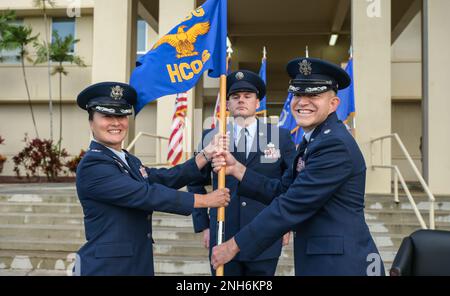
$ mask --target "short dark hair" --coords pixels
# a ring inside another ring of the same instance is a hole
[[[93,121],[93,117],[95,112],[93,109],[88,109],[89,119],[89,121]]]

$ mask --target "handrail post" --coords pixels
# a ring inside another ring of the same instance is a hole
[[[399,200],[398,183],[399,181],[398,179],[398,175],[396,170],[394,170],[394,199],[395,203],[399,204],[400,201]]]
[[[417,218],[418,218],[419,222],[421,225],[422,229],[427,229],[427,227],[419,210],[409,190],[403,177],[400,172],[399,173],[398,167],[394,166],[395,169],[398,175],[403,188],[412,206]]]
[[[160,150],[161,142],[161,138],[157,138],[156,149],[156,163],[160,163],[161,161],[161,148]]]
[[[430,222],[429,220],[430,229],[435,229],[435,210],[434,205],[435,201],[433,200],[431,200],[430,203],[430,212],[429,216]]]

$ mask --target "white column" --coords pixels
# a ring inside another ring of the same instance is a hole
[[[137,21],[137,12],[138,0],[96,0],[94,3],[94,22],[93,45],[92,78],[92,83],[107,81],[129,82],[130,75],[135,66],[136,55]],[[130,117],[128,138],[125,144],[130,142],[135,136],[135,125],[134,118]]]
[[[93,83],[104,81],[113,81],[128,82],[132,67],[134,68],[134,63],[136,51],[136,23],[137,0],[96,0],[94,3],[94,19],[93,52],[92,79]]]
[[[159,37],[162,37],[168,33],[171,29],[182,21],[195,7],[195,0],[185,0],[181,1],[177,0],[159,0]],[[172,95],[157,99],[157,134],[161,136],[170,137],[170,129],[172,121],[172,117],[174,110],[174,106],[176,95]],[[183,139],[188,141],[189,150],[192,151],[192,146],[193,114],[194,103],[193,101],[195,88],[188,92],[188,108],[186,124],[189,125],[187,139]],[[167,157],[167,151],[168,153],[167,145],[162,145],[162,160],[165,161]]]
[[[449,151],[450,143],[450,118],[448,114],[450,107],[450,99],[448,87],[449,72],[450,66],[450,36],[448,32],[450,28],[450,19],[447,14],[450,10],[450,1],[446,0],[424,0],[423,7],[423,46],[423,113],[424,117],[423,124],[423,170],[431,190],[435,194],[450,194],[450,184],[449,180],[450,170],[450,155]]]
[[[354,74],[356,117],[356,139],[365,157],[367,168],[366,193],[389,193],[391,189],[391,171],[379,169],[374,170],[370,167],[375,164],[381,164],[381,156],[383,156],[385,164],[391,164],[391,146],[389,140],[384,144],[382,154],[379,143],[371,150],[370,139],[383,136],[391,133],[391,0],[352,0],[352,42],[354,62]]]

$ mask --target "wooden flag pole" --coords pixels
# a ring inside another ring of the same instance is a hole
[[[226,75],[220,75],[220,117],[219,122],[220,134],[225,135],[226,133]],[[222,244],[224,239],[225,215],[225,208],[223,207],[218,208],[217,223],[218,226],[217,231],[217,245]],[[225,173],[226,169],[224,166],[218,173],[218,188],[220,189],[225,188]],[[224,269],[223,265],[216,268],[216,276],[224,276]]]

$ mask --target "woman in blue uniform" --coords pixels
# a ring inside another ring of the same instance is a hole
[[[78,251],[74,274],[85,275],[154,275],[152,247],[153,243],[151,217],[153,210],[184,215],[190,215],[194,208],[227,206],[230,198],[228,189],[222,189],[203,195],[176,191],[187,184],[203,177],[200,170],[207,164],[216,148],[213,142],[196,156],[182,164],[169,169],[155,169],[144,167],[139,159],[120,148],[128,130],[128,116],[132,114],[132,106],[136,100],[136,91],[129,85],[117,82],[103,82],[92,85],[81,92],[77,99],[78,105],[89,113],[89,122],[93,137],[89,149],[78,166],[76,182],[77,191],[83,210],[87,243]]]

